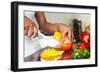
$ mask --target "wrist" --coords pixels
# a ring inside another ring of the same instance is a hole
[[[61,25],[59,24],[57,25],[58,29],[58,32],[61,32]]]

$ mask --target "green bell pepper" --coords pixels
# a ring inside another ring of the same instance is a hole
[[[72,58],[75,59],[86,59],[90,57],[90,53],[88,49],[86,48],[80,48],[82,49],[78,48],[76,49],[74,49],[72,54]]]

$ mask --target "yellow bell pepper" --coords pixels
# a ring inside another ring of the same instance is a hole
[[[53,49],[47,48],[49,49],[44,50],[40,55],[40,57],[46,61],[48,61],[56,59],[56,58],[61,56],[61,52],[59,51],[57,51]]]
[[[61,33],[59,32],[55,32],[53,36],[53,40],[54,39],[58,41],[62,40],[61,39]]]

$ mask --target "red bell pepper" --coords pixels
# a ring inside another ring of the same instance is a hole
[[[80,39],[82,43],[90,43],[90,34],[89,33],[85,31],[86,32],[82,32],[80,35]]]
[[[77,48],[81,48],[79,49],[84,48],[90,48],[90,44],[88,43],[79,43],[77,46]]]

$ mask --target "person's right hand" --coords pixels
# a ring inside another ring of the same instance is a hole
[[[24,35],[28,36],[29,37],[36,37],[38,32],[37,28],[34,22],[31,21],[28,17],[24,16]]]

